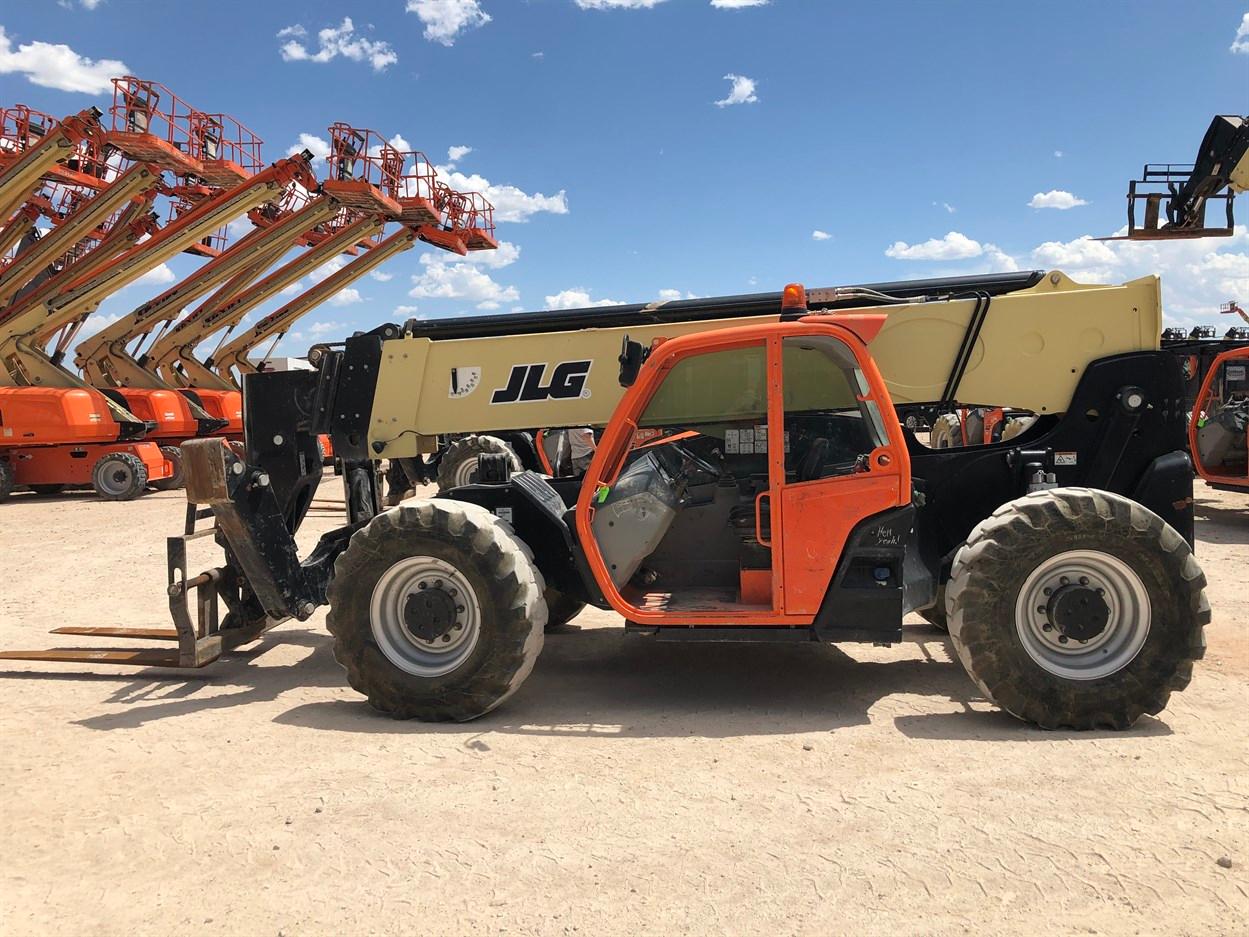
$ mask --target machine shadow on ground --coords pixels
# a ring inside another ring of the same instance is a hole
[[[478,737],[495,733],[584,738],[746,737],[836,730],[869,724],[871,711],[886,697],[908,697],[892,705],[917,710],[893,717],[899,732],[915,739],[1035,742],[1039,740],[1093,739],[1122,734],[1098,732],[1042,732],[988,706],[954,658],[947,638],[924,626],[905,628],[903,644],[919,648],[919,655],[896,660],[857,660],[837,646],[814,644],[689,644],[658,642],[613,628],[592,628],[549,635],[534,671],[521,689],[498,710],[465,725],[397,721],[375,712],[357,696],[299,704],[273,718],[275,723],[301,729],[393,735],[460,734],[479,747]],[[117,687],[100,702],[124,709],[74,720],[75,725],[102,731],[137,729],[149,723],[268,701],[308,688],[343,688],[346,678],[333,658],[329,635],[301,628],[277,632],[270,640],[234,653],[199,672],[98,673],[24,672],[0,674],[0,679],[97,682]],[[302,661],[264,667],[263,655],[285,645],[312,649]],[[1131,732],[1160,736],[1171,731],[1163,721],[1145,718]]]

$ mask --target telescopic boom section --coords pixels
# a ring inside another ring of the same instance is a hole
[[[149,165],[135,164],[97,196],[85,202],[34,244],[16,256],[11,264],[0,273],[0,304],[7,303],[31,278],[103,225],[116,212],[122,209],[132,199],[159,181],[159,172]]]
[[[236,386],[234,372],[241,374],[254,373],[260,369],[247,356],[248,351],[272,336],[283,335],[292,323],[398,253],[411,249],[418,238],[416,230],[406,227],[389,236],[375,247],[351,262],[311,289],[264,318],[240,337],[224,347],[208,362],[218,375]]]
[[[272,272],[227,303],[211,308],[199,307],[153,344],[144,362],[146,368],[157,371],[166,383],[174,386],[226,390],[236,388],[197,359],[193,351],[197,345],[218,330],[225,329],[227,334],[251,311],[345,250],[383,230],[385,221],[377,216],[360,219],[315,245]]]
[[[285,251],[306,231],[330,217],[338,210],[328,199],[316,199],[300,210],[267,228],[254,230],[180,282],[95,335],[77,349],[77,364],[89,381],[97,386],[159,387],[164,385],[129,353],[126,346],[135,338],[175,319],[188,304],[206,295],[225,281],[243,272],[257,275],[258,258],[268,263]]]
[[[45,383],[54,386],[77,386],[79,382],[29,345],[22,347],[21,337],[35,334],[44,335],[91,311],[108,295],[135,281],[145,273],[177,254],[200,237],[260,204],[276,197],[281,188],[297,180],[316,185],[310,167],[311,153],[305,153],[281,160],[242,183],[206,200],[147,240],[129,249],[101,269],[92,269],[75,278],[54,295],[32,306],[24,298],[0,314],[0,358],[20,351],[30,383]]]
[[[40,182],[57,164],[68,160],[80,153],[79,146],[84,140],[99,140],[104,136],[99,120],[102,112],[95,108],[89,108],[62,120],[41,134],[37,133],[34,127],[28,126],[25,139],[26,145],[19,155],[0,164],[0,219],[12,216],[34,191]]]

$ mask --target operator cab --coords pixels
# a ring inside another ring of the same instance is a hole
[[[812,328],[811,334],[774,334],[772,338],[748,328],[759,337],[685,354],[679,351],[658,364],[659,379],[637,389],[636,415],[629,420],[631,442],[621,453],[619,474],[607,485],[600,480],[614,469],[597,460],[587,481],[597,485],[589,527],[611,583],[630,608],[656,615],[708,613],[722,617],[813,612],[838,562],[841,546],[865,504],[873,511],[898,504],[899,486],[881,405],[883,385],[874,390],[847,337]],[[783,332],[804,331],[799,324],[790,324]],[[777,513],[785,515],[780,527],[773,522]],[[864,483],[874,491],[863,499]]]

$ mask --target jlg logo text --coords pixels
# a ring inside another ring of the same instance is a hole
[[[587,396],[586,383],[592,362],[588,360],[561,362],[555,366],[548,383],[543,384],[543,378],[547,367],[546,363],[515,365],[511,369],[507,385],[494,391],[491,400],[493,404],[520,402],[534,402],[552,399],[570,399]]]

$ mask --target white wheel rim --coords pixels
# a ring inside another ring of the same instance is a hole
[[[1102,678],[1120,671],[1135,659],[1148,638],[1151,622],[1151,607],[1147,591],[1141,579],[1129,565],[1117,557],[1100,551],[1078,550],[1054,555],[1043,562],[1027,577],[1019,592],[1015,611],[1016,629],[1022,645],[1032,660],[1048,672],[1067,679],[1084,681]],[[1102,631],[1086,641],[1065,636],[1052,622],[1047,607],[1055,590],[1074,583],[1099,592],[1108,610],[1108,619]]]
[[[457,465],[453,473],[453,482],[456,487],[472,484],[476,481],[478,470],[478,463],[477,456],[474,454]]]
[[[414,556],[398,561],[382,575],[374,587],[370,604],[370,623],[374,640],[387,659],[404,672],[421,677],[437,677],[452,672],[471,655],[480,638],[481,606],[475,592],[461,572],[444,560],[427,556]],[[455,625],[444,635],[427,640],[413,633],[407,626],[404,611],[409,598],[425,589],[439,589],[455,603]]]
[[[123,493],[129,489],[133,482],[133,473],[129,465],[119,460],[112,460],[104,466],[98,477],[99,486],[108,494],[115,495]]]

